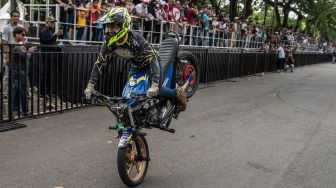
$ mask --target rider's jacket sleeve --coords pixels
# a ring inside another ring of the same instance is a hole
[[[151,68],[152,78],[152,82],[156,84],[159,84],[160,76],[160,71],[158,58],[158,54],[156,50],[151,47],[148,43],[148,42],[145,43],[144,52],[143,50],[142,55],[144,58],[145,64],[149,64]]]
[[[152,47],[140,34],[136,33],[132,33],[132,35],[134,38],[133,40],[140,44],[138,47],[140,48],[136,51],[140,51],[140,55],[139,53],[140,59],[138,60],[142,61],[143,66],[150,65],[152,77],[152,82],[156,84],[159,84],[160,75],[160,71],[158,58],[158,54],[156,50],[152,48]]]
[[[102,69],[106,66],[109,61],[108,60],[109,54],[108,49],[106,45],[106,43],[104,43],[101,48],[100,52],[92,70],[91,75],[89,80],[89,84],[92,84],[90,85],[95,86],[97,82],[97,81],[102,73]]]

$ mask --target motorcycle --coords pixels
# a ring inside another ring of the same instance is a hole
[[[142,183],[146,175],[150,159],[149,154],[148,144],[145,137],[147,133],[143,132],[143,128],[155,128],[175,134],[175,130],[169,127],[173,117],[177,120],[180,112],[175,98],[168,98],[160,96],[150,98],[146,96],[146,92],[150,85],[150,79],[147,72],[136,72],[131,75],[124,89],[121,97],[110,97],[97,92],[93,93],[93,97],[99,101],[105,103],[108,108],[114,115],[117,121],[117,125],[108,127],[117,131],[117,138],[121,138],[124,131],[129,131],[131,136],[129,141],[126,147],[122,147],[118,146],[117,162],[118,172],[120,177],[124,184],[133,187]],[[179,52],[179,39],[177,34],[173,32],[168,32],[159,49],[159,53],[162,79],[164,78],[161,88],[166,87],[174,90],[178,86],[182,87],[188,98],[195,94],[199,84],[200,74],[200,70],[198,62],[194,55],[190,52],[184,51]]]
[[[290,49],[288,52],[287,50],[288,56],[286,58],[284,68],[285,73],[287,70],[290,70],[290,72],[294,72],[294,67],[295,69],[294,62],[295,62],[292,51]]]

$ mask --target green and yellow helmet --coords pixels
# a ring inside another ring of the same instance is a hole
[[[112,35],[108,36],[108,35],[105,36],[106,38],[107,45],[109,46],[113,44],[125,36],[128,32],[130,30],[131,18],[126,8],[121,7],[117,7],[112,9],[108,12],[100,19],[98,20],[101,22],[105,25],[107,24],[111,24],[115,25],[119,27],[119,30]]]

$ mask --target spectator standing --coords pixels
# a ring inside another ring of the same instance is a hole
[[[56,76],[55,72],[57,67],[56,64],[56,58],[54,53],[42,53],[42,61],[41,65],[37,65],[40,70],[41,71],[36,71],[40,73],[39,80],[38,84],[34,84],[38,86],[40,93],[44,97],[48,98],[53,94],[56,92]],[[57,47],[51,46],[50,45],[56,45],[56,40],[59,36],[63,35],[63,31],[61,30],[56,31],[58,32],[54,32],[55,27],[55,23],[56,21],[54,17],[51,16],[46,18],[46,26],[42,28],[42,29],[39,35],[40,39],[40,44],[43,45],[48,45],[50,46],[42,46],[41,48],[41,52],[55,52],[58,50]]]
[[[151,23],[154,18],[154,16],[150,14],[149,13],[148,7],[149,5],[149,0],[143,0],[142,2],[135,6],[136,12],[136,16],[140,17],[140,18],[145,20],[144,23],[143,28],[145,31],[143,37],[148,40],[150,38],[149,31],[151,31]],[[141,21],[140,19],[140,23],[141,25]]]
[[[76,7],[71,0],[56,0],[56,1],[60,6],[60,21],[62,25],[63,34],[63,38],[66,39],[73,39],[74,34],[73,31],[74,33],[73,27],[74,29],[74,10]],[[69,33],[70,36],[68,36],[68,31]]]
[[[218,17],[214,15],[213,15],[211,24],[211,28],[209,34],[210,32],[209,37],[210,37],[209,46],[218,46],[219,44],[218,40],[219,36],[219,31],[218,33],[219,26]]]
[[[167,16],[164,11],[161,4],[157,1],[156,0],[155,9],[155,16],[156,20],[154,22],[154,31],[155,29],[154,37],[154,41],[155,43],[159,43],[160,41],[160,32],[166,32],[168,30],[167,28],[167,24],[164,22],[167,21]],[[163,26],[162,31],[161,30],[161,22]]]
[[[230,47],[234,47],[236,44],[237,37],[238,25],[239,18],[237,16],[236,18],[235,16],[234,21],[231,25],[231,43]]]
[[[93,0],[93,3],[89,5],[89,14],[87,22],[87,33],[86,40],[89,41],[97,41],[97,29],[98,25],[96,22],[98,19],[102,9],[98,6],[98,0]]]
[[[277,64],[277,71],[280,73],[281,70],[283,70],[285,62],[286,57],[285,55],[285,51],[284,49],[285,45],[283,42],[280,47],[277,50],[277,55],[278,59]]]
[[[208,42],[207,37],[208,39],[208,34],[210,26],[208,11],[208,10],[209,9],[205,8],[202,13],[200,22],[201,22],[203,33],[203,44],[201,45],[206,46],[208,46]]]
[[[130,15],[133,16],[131,15],[135,14],[135,6],[133,2],[133,0],[126,0],[126,4],[125,7]]]
[[[186,20],[189,25],[187,28],[187,33],[186,35],[187,39],[185,44],[188,45],[190,45],[190,41],[191,35],[196,35],[196,28],[193,28],[193,26],[196,26],[196,20],[199,14],[199,13],[196,6],[195,8],[193,4],[192,3],[192,2],[189,2],[186,9],[185,14]]]
[[[189,2],[187,6],[186,13],[186,19],[187,23],[193,26],[197,25],[196,24],[196,18],[197,18],[199,13],[196,7],[193,6],[192,2]]]
[[[126,1],[122,0],[115,0],[115,6],[119,6],[124,7],[126,6]]]
[[[23,112],[23,115],[27,115],[28,111],[28,86],[27,88],[28,79],[27,74],[28,70],[29,60],[31,56],[30,52],[36,51],[37,47],[32,47],[27,50],[24,46],[15,45],[13,48],[13,53],[15,54],[11,62],[12,82],[11,86],[12,88],[12,107],[14,115]],[[20,27],[16,27],[12,32],[13,38],[12,44],[19,44],[25,41],[26,32],[24,28]]]
[[[3,30],[3,34],[2,38],[4,43],[11,43],[13,40],[13,32],[16,27],[23,27],[23,26],[19,24],[20,15],[19,11],[15,10],[14,10],[10,13],[11,19],[11,20],[9,24],[5,26]]]
[[[183,9],[180,1],[176,1],[175,4],[174,8],[173,9],[173,14],[175,22],[179,22],[178,23],[182,22],[184,17],[183,16]]]
[[[291,31],[288,32],[287,41],[289,45],[292,45],[293,44],[294,38],[294,37]]]
[[[110,11],[113,7],[114,9],[115,5],[114,0],[109,0],[107,1],[108,3],[107,11]]]
[[[77,10],[77,31],[76,40],[82,40],[82,38],[85,28],[87,24],[86,23],[88,15],[88,13],[87,9],[85,9],[83,4],[80,4]]]
[[[247,28],[246,34],[245,37],[245,43],[244,47],[246,48],[250,48],[251,46],[251,41],[253,37],[252,30],[253,32],[253,27],[251,31],[251,28]]]
[[[222,47],[226,47],[227,45],[227,31],[226,33],[227,27],[227,19],[222,16],[219,17],[223,19],[219,22],[219,27],[218,25],[219,31],[219,35],[220,33],[219,38],[220,38],[219,42],[219,46]]]
[[[102,22],[98,22],[97,25],[97,33],[96,40],[99,41],[103,41],[104,35],[104,27]],[[108,8],[108,5],[104,2],[103,1],[102,6],[100,10],[99,18],[102,18],[100,17],[104,16],[104,12],[106,12]]]
[[[175,6],[175,1],[173,0],[168,0],[168,3],[165,3],[163,6],[163,8],[167,15],[167,18],[169,22],[173,22],[175,17],[174,16],[173,10]]]
[[[277,44],[280,40],[280,36],[278,32],[275,32],[274,36],[273,34],[272,37],[272,42],[274,45],[278,45]]]
[[[4,44],[8,44],[12,43],[13,39],[13,32],[16,27],[23,27],[23,26],[19,24],[20,15],[19,11],[15,10],[14,10],[10,13],[11,19],[11,20],[9,24],[4,27],[2,37],[2,41],[0,41]],[[4,75],[1,75],[1,79],[3,79],[3,93],[5,98],[7,98],[8,94],[9,78],[9,66],[8,68],[9,62],[9,47],[8,45],[4,45],[3,47],[3,51],[6,53],[3,53],[3,59],[4,59],[1,73]]]

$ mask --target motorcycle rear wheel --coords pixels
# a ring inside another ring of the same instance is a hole
[[[189,98],[194,95],[199,86],[200,76],[200,67],[198,62],[196,58],[191,52],[186,51],[182,51],[178,53],[178,59],[181,60],[186,60],[188,63],[185,64],[180,62],[177,64],[176,71],[177,80],[176,80],[178,85],[181,86],[185,83],[188,78],[188,75],[191,74],[192,78],[185,92],[187,97],[188,98]]]
[[[127,147],[118,149],[117,163],[119,176],[125,185],[132,187],[134,187],[142,183],[146,175],[148,167],[149,161],[147,160],[139,161],[137,160],[137,156],[141,156],[144,158],[149,158],[149,151],[147,143],[145,137],[141,135],[137,135],[136,139],[132,138],[129,145]],[[142,153],[138,153],[139,150]]]

